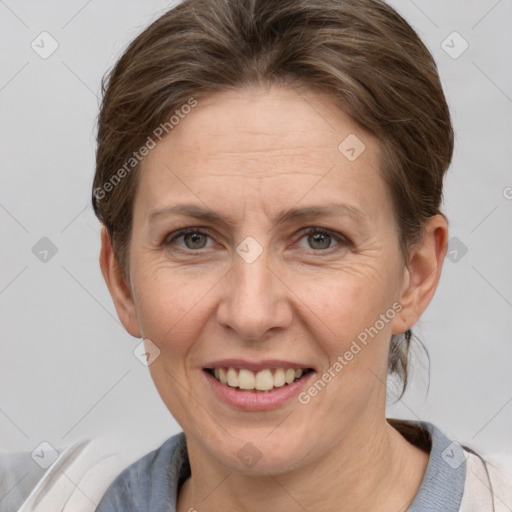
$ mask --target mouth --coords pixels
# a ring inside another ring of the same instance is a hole
[[[219,382],[227,387],[242,391],[257,393],[270,393],[293,384],[305,378],[306,375],[314,370],[311,368],[286,368],[282,367],[270,368],[265,368],[258,371],[246,368],[239,368],[231,367],[220,367],[204,368],[204,371],[209,374]]]

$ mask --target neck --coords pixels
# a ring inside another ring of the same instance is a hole
[[[382,420],[371,423],[367,421],[354,425],[350,432],[328,453],[317,459],[314,463],[286,473],[275,475],[249,476],[233,472],[226,468],[210,468],[203,454],[195,453],[194,446],[188,446],[193,477],[186,481],[180,491],[177,512],[183,512],[196,509],[202,512],[222,510],[226,512],[243,510],[247,512],[266,510],[281,510],[317,512],[340,510],[350,512],[373,510],[388,511],[405,510],[411,503],[419,488],[425,472],[429,457],[427,453],[412,445],[387,423],[383,414]]]

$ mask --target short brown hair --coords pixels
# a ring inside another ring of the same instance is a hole
[[[98,121],[97,152],[92,201],[96,215],[109,232],[117,259],[126,276],[129,264],[128,244],[131,232],[133,203],[137,186],[138,161],[134,157],[135,152],[146,144],[156,127],[166,123],[173,112],[204,94],[262,84],[295,84],[328,94],[337,105],[379,139],[382,151],[381,173],[390,190],[397,222],[402,252],[405,256],[410,245],[421,238],[426,220],[440,212],[443,178],[451,160],[453,149],[453,132],[449,111],[433,58],[414,30],[392,7],[379,0],[185,0],[155,21],[131,43],[102,83],[102,103]],[[388,370],[401,378],[404,392],[407,386],[409,337],[394,335],[391,341]]]

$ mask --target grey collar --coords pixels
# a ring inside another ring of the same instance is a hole
[[[421,448],[426,448],[431,453],[424,477],[417,493],[407,512],[437,512],[441,510],[445,512],[459,512],[463,494],[466,474],[466,459],[462,447],[448,439],[439,429],[429,422],[390,419],[387,421],[408,440]]]
[[[426,471],[420,487],[407,512],[458,512],[461,504],[466,474],[466,461],[464,452],[460,445],[452,442],[435,426],[428,422],[404,420],[390,418],[386,420],[409,441],[413,444],[430,452],[430,456]],[[168,440],[174,445],[168,460],[168,470],[165,475],[166,485],[172,505],[176,507],[178,492],[181,485],[190,475],[190,467],[187,452],[185,436],[183,432]],[[149,510],[160,510],[162,505],[162,497],[159,492],[149,498],[156,501],[150,504]]]

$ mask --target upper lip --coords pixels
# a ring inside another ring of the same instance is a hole
[[[232,358],[228,359],[225,359],[213,361],[205,365],[204,368],[227,368],[231,367],[235,368],[252,370],[257,372],[265,369],[278,368],[309,369],[308,368],[313,369],[312,366],[306,363],[296,362],[274,359],[270,359],[259,361],[250,361],[242,359],[237,359]]]

